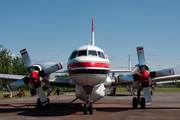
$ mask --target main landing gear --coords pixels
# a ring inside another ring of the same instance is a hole
[[[44,106],[43,107],[41,102],[39,97],[37,100],[37,109],[40,110],[42,109],[42,107],[46,108],[44,109],[49,109],[50,107],[50,101],[48,97],[47,99],[49,103]]]
[[[90,103],[86,103],[85,105],[84,103],[83,111],[84,109],[84,114],[87,114],[88,110],[90,112],[88,113],[92,115],[93,113],[93,105]]]
[[[143,98],[142,96],[140,101],[141,91],[139,89],[137,92],[137,97],[133,97],[133,102],[132,100],[133,108],[133,109],[137,109],[138,104],[140,104],[142,109],[144,109],[146,105],[145,100],[144,96]]]

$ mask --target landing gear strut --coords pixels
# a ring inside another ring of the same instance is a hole
[[[133,109],[137,109],[138,104],[140,104],[142,109],[144,109],[146,105],[145,100],[144,96],[143,98],[142,96],[140,100],[141,92],[139,89],[137,92],[137,97],[134,97],[132,102],[133,106]]]
[[[83,107],[84,111],[84,115],[85,113],[86,115],[89,110],[89,114],[93,114],[93,107],[92,102],[89,101],[90,96],[92,91],[92,87],[88,86],[85,86],[84,88],[86,95],[86,96],[88,100],[84,105],[84,109]]]

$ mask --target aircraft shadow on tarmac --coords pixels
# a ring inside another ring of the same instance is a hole
[[[119,106],[119,108],[115,107],[109,107],[107,108],[96,108],[95,107],[96,111],[110,112],[118,112],[130,110],[137,110],[142,108],[140,108],[135,109],[128,107],[124,107],[120,108]],[[149,107],[143,110],[150,109],[160,109],[158,110],[163,109],[180,109],[180,107]]]
[[[19,116],[34,116],[39,117],[43,116],[41,117],[50,116],[64,116],[74,114],[78,112],[82,112],[83,115],[83,108],[79,109],[76,109],[76,103],[74,103],[66,107],[63,107],[67,105],[67,103],[62,103],[58,104],[56,103],[52,103],[49,110],[41,109],[43,110],[38,110],[35,108],[2,108],[1,106],[0,110],[0,114],[3,113],[14,113],[18,115]],[[137,109],[133,109],[130,107],[109,107],[105,108],[100,107],[96,107],[95,109],[94,107],[94,110],[104,112],[121,112],[129,110],[135,110]],[[144,110],[149,109],[180,109],[180,107],[148,107]],[[142,108],[138,108],[137,110],[140,109]]]
[[[120,93],[116,94],[116,96],[132,96],[129,94],[118,94]],[[107,94],[107,96],[113,96],[111,94]]]

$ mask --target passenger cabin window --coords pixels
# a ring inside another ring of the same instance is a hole
[[[93,56],[97,56],[97,52],[93,50],[89,50],[89,51],[88,55]]]
[[[82,50],[78,52],[78,56],[87,56],[87,51],[86,50]]]

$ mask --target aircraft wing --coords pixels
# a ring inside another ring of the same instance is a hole
[[[50,84],[51,86],[55,86],[68,87],[75,87],[75,83],[69,78],[64,78],[56,77],[50,80]]]
[[[69,78],[65,78],[55,77],[56,78],[52,78],[50,81],[50,85],[55,86],[70,87],[75,87],[75,83]],[[7,81],[14,82],[20,80],[18,79],[22,79],[26,76],[23,75],[20,75],[6,74],[0,74],[0,81]]]
[[[171,81],[167,81],[157,82],[154,83],[158,84],[162,84],[175,83],[180,82],[180,80],[173,80]]]
[[[168,75],[170,76],[157,77],[152,79],[152,82],[157,82],[168,81],[179,80],[180,79],[180,75]]]
[[[0,81],[9,81],[13,82],[18,80],[21,79],[22,79],[26,76],[24,75],[20,75],[6,74],[0,74]]]
[[[135,75],[128,75],[126,76],[116,77],[113,83],[112,82],[112,86],[121,86],[132,85],[134,83],[138,82],[136,79],[137,76]],[[180,80],[180,75],[167,75],[169,76],[165,76],[157,77],[152,79],[152,82],[166,82],[166,81],[170,82],[171,80],[171,82],[176,81],[174,80]],[[179,82],[180,82],[180,81],[177,81]]]
[[[52,72],[55,73],[68,73],[68,71],[66,70],[62,71],[61,69],[60,71]]]

